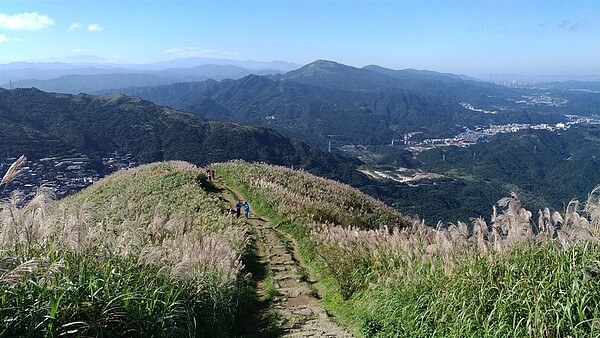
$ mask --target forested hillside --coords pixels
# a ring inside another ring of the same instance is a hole
[[[441,173],[470,185],[477,185],[485,189],[490,189],[489,195],[496,197],[512,192],[517,193],[530,209],[536,210],[546,206],[562,211],[570,199],[585,200],[588,192],[600,183],[600,128],[591,126],[568,129],[560,132],[540,131],[526,131],[515,134],[500,134],[488,141],[467,148],[449,147],[427,151],[418,156],[418,160],[424,163],[423,169]],[[455,192],[462,195],[465,192]]]
[[[142,163],[175,159],[188,161],[200,165],[212,162],[239,159],[291,166],[349,182],[366,180],[363,176],[354,170],[357,161],[324,152],[299,141],[286,138],[268,128],[256,126],[247,126],[221,121],[210,121],[193,114],[180,112],[136,98],[123,95],[96,96],[84,94],[76,95],[48,93],[33,89],[22,89],[8,90],[0,89],[0,125],[4,131],[1,137],[0,156],[9,157],[24,154],[31,158],[39,158],[74,150],[91,155],[101,155],[118,150],[133,154]]]
[[[379,198],[408,215],[418,215],[426,220],[429,225],[439,221],[450,222],[481,216],[487,219],[491,216],[488,205],[511,193],[516,193],[530,210],[538,210],[544,207],[560,211],[573,199],[585,200],[589,191],[600,183],[600,162],[600,129],[592,124],[553,132],[546,130],[525,130],[517,133],[499,134],[483,142],[467,147],[448,146],[436,148],[422,152],[413,161],[397,162],[422,172],[429,172],[443,175],[434,179],[422,179],[408,184],[386,179],[360,187],[362,191]],[[387,157],[388,165],[375,167],[375,170],[396,170]],[[395,148],[389,146],[387,150],[392,155]],[[393,164],[395,159],[388,154]]]

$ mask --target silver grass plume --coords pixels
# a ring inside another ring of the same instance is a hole
[[[27,159],[24,155],[21,155],[9,168],[5,174],[0,182],[0,185],[5,184],[5,190],[7,185],[11,183],[20,173],[21,168],[24,163]]]
[[[41,259],[32,259],[23,263],[11,270],[3,274],[0,278],[0,283],[12,284],[17,282],[22,279],[30,275],[36,271],[41,262]]]
[[[591,224],[597,235],[600,231],[600,185],[597,185],[589,194],[586,203],[584,211],[590,216],[591,220]]]

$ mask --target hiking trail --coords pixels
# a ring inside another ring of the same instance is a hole
[[[253,277],[258,283],[257,287],[258,299],[261,304],[257,321],[262,321],[269,316],[270,307],[267,303],[272,302],[272,308],[276,314],[277,335],[283,337],[354,337],[344,328],[339,326],[332,321],[326,311],[318,305],[319,294],[309,274],[309,270],[300,257],[297,244],[290,235],[274,227],[269,219],[256,214],[252,208],[250,218],[245,221],[255,229],[254,239],[257,246],[259,263],[265,267],[266,272]],[[231,208],[240,200],[245,200],[238,192],[230,188],[220,178],[212,181],[221,200]],[[269,276],[272,283],[272,288],[269,284]],[[273,289],[276,295],[272,297]],[[266,296],[270,291],[271,297]]]

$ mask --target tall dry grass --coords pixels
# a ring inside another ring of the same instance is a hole
[[[12,298],[4,298],[0,312],[7,315],[10,307],[20,298],[33,295],[40,297],[31,310],[37,313],[37,328],[20,321],[28,321],[27,308],[20,308],[15,318],[0,324],[0,334],[17,334],[25,336],[54,335],[66,332],[97,335],[107,334],[107,328],[89,326],[88,319],[109,316],[95,307],[112,301],[127,310],[123,316],[139,327],[133,329],[132,334],[156,334],[167,327],[154,325],[176,310],[180,319],[165,321],[161,325],[179,325],[185,320],[193,336],[202,332],[232,332],[234,319],[240,311],[230,304],[249,302],[249,280],[244,274],[243,256],[249,251],[249,232],[243,223],[232,220],[226,215],[221,200],[205,190],[208,184],[202,170],[182,161],[147,165],[113,174],[74,196],[57,201],[51,190],[43,187],[25,204],[25,196],[14,190],[10,200],[0,203],[0,288],[22,289]],[[89,306],[82,311],[77,303],[86,292],[71,292],[64,288],[65,281],[82,288],[79,283],[107,284],[101,290],[112,290],[95,301],[85,300]],[[166,307],[157,314],[158,308],[144,310],[128,301],[128,297],[140,297],[149,301],[161,301]],[[56,297],[74,302],[53,309]],[[73,322],[78,319],[88,324],[80,327]],[[122,281],[129,281],[133,284],[122,289]],[[189,316],[202,316],[206,318],[190,321]],[[72,269],[83,264],[89,268]],[[66,294],[54,294],[62,289]],[[64,314],[53,312],[62,310]]]
[[[359,332],[369,337],[499,337],[516,336],[539,337],[571,336],[592,337],[600,334],[600,266],[599,222],[600,186],[593,190],[584,205],[572,200],[564,211],[539,210],[537,219],[524,207],[516,195],[501,199],[493,208],[489,223],[483,218],[476,218],[469,223],[441,224],[431,227],[418,220],[409,220],[345,185],[315,177],[309,174],[266,165],[232,162],[216,166],[223,177],[297,239],[304,257],[318,272],[328,292],[325,298],[325,305],[347,321],[356,324]]]
[[[180,194],[177,198],[182,203],[190,203],[187,199],[195,199],[197,211],[188,209],[173,213],[174,203],[169,204],[169,210],[165,212],[167,202],[160,202],[152,207],[147,205],[145,210],[140,210],[139,205],[143,199],[153,200],[152,191],[140,191],[140,194],[150,193],[142,197],[136,195],[140,184],[132,181],[140,179],[150,182],[167,173],[201,175],[199,170],[186,163],[175,162],[166,164],[144,166],[127,172],[120,172],[99,182],[94,188],[75,197],[57,202],[51,190],[43,187],[39,189],[34,197],[23,207],[18,207],[24,202],[24,196],[15,190],[10,201],[0,204],[0,217],[2,228],[0,235],[0,246],[4,251],[19,253],[26,257],[42,250],[75,252],[79,254],[139,256],[139,261],[151,264],[161,264],[165,269],[187,262],[189,266],[218,266],[226,276],[236,275],[243,268],[240,258],[247,246],[249,239],[247,232],[241,223],[231,226],[231,220],[224,215],[218,200],[205,193],[190,178],[179,191],[161,191],[167,194]],[[138,186],[132,191],[123,191],[121,195],[112,195],[108,205],[106,196],[97,197],[95,190],[111,191],[113,186],[127,186],[131,184]],[[121,182],[131,178],[132,182]]]
[[[571,201],[563,212],[540,210],[537,223],[514,195],[500,200],[494,210],[490,225],[482,218],[474,219],[470,225],[461,222],[433,228],[416,221],[408,228],[382,228],[375,230],[323,225],[313,226],[312,236],[316,239],[318,248],[325,248],[327,255],[323,257],[327,270],[336,279],[343,297],[364,305],[364,299],[373,300],[365,307],[365,313],[355,320],[360,322],[361,331],[367,336],[448,337],[526,336],[530,337],[571,336],[593,337],[600,334],[600,254],[598,218],[597,212],[600,201],[597,187],[590,195],[583,208],[577,201]],[[415,297],[423,301],[419,306],[406,297]]]
[[[5,185],[4,189],[20,174],[20,170],[26,160],[26,156],[22,155],[14,162],[13,162],[3,177],[0,181],[0,185],[4,184]]]
[[[381,251],[390,252],[406,261],[413,261],[417,256],[422,262],[440,254],[447,263],[447,272],[451,270],[464,255],[486,257],[493,260],[497,253],[503,254],[518,246],[551,245],[565,250],[572,246],[598,242],[600,238],[600,185],[590,193],[583,209],[578,201],[571,201],[563,213],[556,211],[551,213],[549,209],[540,210],[538,221],[534,222],[531,212],[525,209],[515,194],[501,199],[497,205],[502,209],[498,213],[498,208],[494,206],[490,225],[481,217],[472,220],[470,225],[460,222],[445,227],[441,222],[434,228],[415,220],[410,227],[391,227],[384,226],[375,230],[347,227],[323,223],[312,225],[312,235],[321,245],[335,245],[345,252],[364,252],[377,261]]]

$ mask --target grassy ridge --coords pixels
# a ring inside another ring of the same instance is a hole
[[[42,189],[34,199],[23,207],[16,194],[12,202],[2,203],[0,214],[0,335],[29,337],[71,335],[94,336],[232,336],[241,326],[254,298],[253,288],[244,274],[242,259],[249,251],[248,232],[242,225],[226,216],[218,199],[205,190],[210,188],[202,172],[191,165],[181,162],[169,162],[143,166],[132,170],[118,172],[94,184],[91,188],[65,200],[53,201],[49,192]]]
[[[282,220],[320,223],[342,225],[351,225],[369,229],[378,228],[383,225],[398,225],[405,226],[409,224],[409,219],[399,214],[381,202],[358,191],[345,184],[318,177],[303,171],[297,171],[279,166],[249,164],[241,160],[227,163],[215,165],[219,174],[234,186],[244,192],[251,193],[256,207],[270,215]]]
[[[306,259],[316,269],[327,289],[325,304],[365,337],[551,337],[555,336],[594,337],[600,333],[600,188],[594,189],[585,205],[572,201],[563,213],[541,210],[536,220],[515,196],[501,199],[495,207],[490,224],[480,218],[468,225],[462,222],[430,228],[417,221],[410,221],[343,185],[306,174],[272,166],[233,162],[215,166],[231,185],[235,186],[260,210],[276,220],[296,238]]]
[[[346,227],[354,226],[358,229],[369,230],[382,227],[401,228],[412,225],[412,220],[401,215],[381,202],[344,184],[321,178],[305,172],[277,166],[247,163],[243,160],[213,165],[219,175],[231,186],[237,189],[248,198],[253,208],[270,217],[272,221],[295,237],[304,258],[319,275],[321,281],[328,291],[325,301],[339,313],[347,313],[339,319],[351,324],[355,319],[353,314],[355,307],[360,303],[352,304],[344,301],[356,292],[366,286],[366,270],[370,270],[369,263],[361,253],[349,254],[340,252],[336,246],[320,245],[313,233],[338,225]]]

